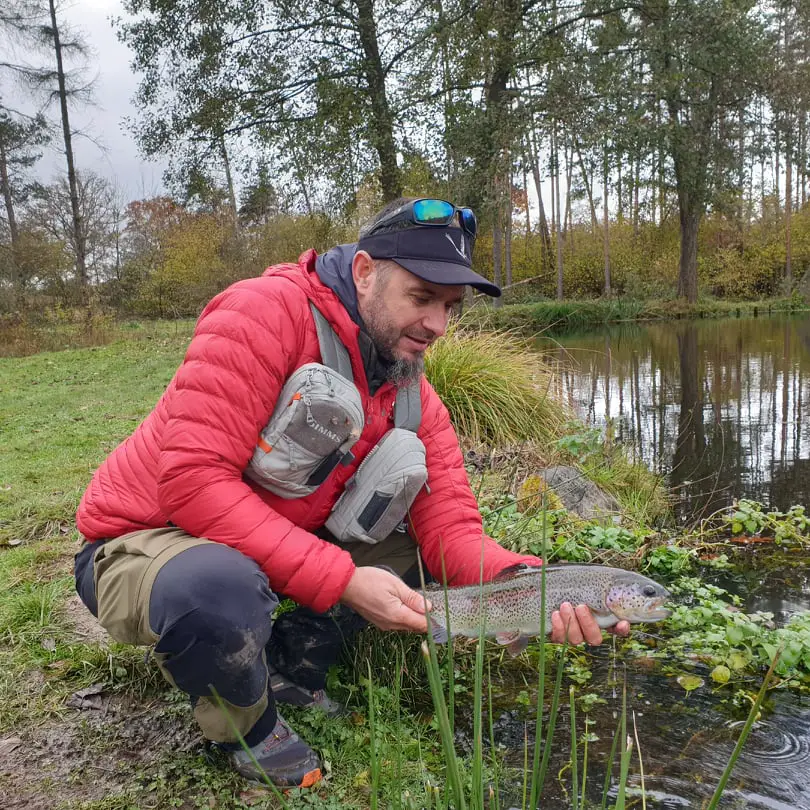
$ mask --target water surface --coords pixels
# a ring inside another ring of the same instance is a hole
[[[810,315],[619,325],[584,334],[541,339],[541,348],[559,367],[556,391],[581,418],[604,429],[639,460],[664,477],[676,496],[678,517],[690,523],[731,505],[736,498],[751,498],[783,511],[795,503],[810,506]],[[687,696],[675,678],[682,665],[667,668],[666,661],[649,669],[640,658],[619,663],[627,666],[628,712],[635,713],[645,766],[646,807],[660,810],[704,807],[712,795],[742,727],[745,711],[730,701],[737,687],[755,693],[762,679],[752,676],[747,683],[716,688],[703,664],[694,665],[706,684]],[[810,699],[783,689],[770,692],[762,717],[754,727],[719,807],[758,810],[810,810]],[[763,545],[738,555],[736,569],[715,575],[714,582],[742,597],[744,611],[771,611],[777,624],[787,621],[795,612],[810,609],[810,565],[806,556]],[[584,688],[607,699],[593,711],[600,740],[591,746],[592,779],[588,794],[598,805],[606,760],[621,699],[605,648],[594,651],[593,680]],[[504,710],[495,723],[496,739],[509,750],[512,763],[521,766],[525,736],[533,738],[532,715],[505,696]],[[557,775],[570,754],[565,710],[559,720],[552,773]],[[552,786],[543,808],[571,807],[559,785]],[[639,788],[637,759],[632,767],[634,787]]]
[[[541,348],[559,365],[558,394],[589,422],[605,427],[639,459],[665,476],[679,498],[678,510],[684,521],[701,518],[741,497],[752,498],[774,508],[785,509],[795,503],[810,504],[810,315],[786,315],[769,317],[616,325],[597,332],[540,339]]]

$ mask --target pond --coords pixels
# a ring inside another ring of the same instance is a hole
[[[679,520],[690,524],[744,497],[784,510],[794,504],[810,505],[810,317],[786,316],[612,326],[598,332],[542,338],[540,347],[559,368],[556,391],[579,416],[600,427],[652,469],[662,474],[675,494]],[[696,660],[693,670],[706,684],[687,695],[677,682],[678,662],[663,662],[650,669],[645,658],[620,660],[618,669],[626,668],[629,714],[634,711],[644,760],[646,807],[659,810],[705,807],[732,752],[747,712],[745,697],[734,703],[735,687],[718,688],[709,677],[709,668]],[[810,810],[810,699],[785,690],[773,690],[738,762],[719,807],[759,810]],[[742,597],[744,611],[771,611],[779,624],[796,611],[810,609],[810,560],[805,556],[761,547],[736,555],[740,563],[731,571],[713,575],[713,582]],[[592,744],[588,796],[599,805],[604,769],[622,697],[606,647],[591,652],[593,679],[580,691],[597,693],[607,700],[591,711],[599,741]],[[525,735],[533,739],[533,712],[517,705],[506,689],[495,724],[495,740],[508,749],[510,762],[521,767]],[[563,708],[559,721],[551,774],[564,773],[571,743],[566,743],[568,712]],[[555,779],[542,807],[571,807]],[[761,681],[753,677],[741,686],[753,694]],[[631,782],[636,791],[640,785],[637,760]],[[521,805],[519,790],[511,795],[513,805]],[[637,792],[632,806],[643,806]]]
[[[651,468],[664,475],[677,498],[677,511],[682,520],[692,522],[732,503],[735,498],[750,498],[783,510],[796,503],[810,505],[810,315],[615,325],[598,332],[541,339],[540,346],[559,367],[557,393],[582,417],[609,430],[612,436]]]

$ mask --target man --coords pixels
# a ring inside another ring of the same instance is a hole
[[[441,200],[399,200],[384,208],[361,233],[358,244],[339,246],[319,257],[310,249],[296,263],[270,267],[261,277],[238,282],[214,298],[203,311],[184,360],[153,412],[101,465],[81,501],[76,521],[86,541],[76,558],[76,583],[81,598],[115,640],[151,645],[165,678],[190,695],[203,734],[230,752],[235,767],[248,778],[267,776],[278,786],[309,786],[320,778],[320,758],[288,726],[276,709],[276,700],[336,709],[323,692],[326,670],[366,620],[385,630],[426,632],[425,601],[413,590],[417,543],[429,573],[454,585],[478,582],[482,563],[485,579],[516,563],[538,564],[538,559],[512,554],[485,536],[448,413],[422,374],[423,353],[443,333],[468,284],[493,296],[501,290],[470,269],[476,225],[472,211]],[[587,607],[565,605],[553,618],[552,640],[599,643],[602,635]],[[371,537],[375,523],[396,500],[409,532],[395,531],[384,539]],[[383,477],[406,456],[417,463],[397,467],[393,480],[414,481],[418,493],[381,492],[369,478]],[[301,606],[277,618],[271,629],[271,617],[282,596]],[[244,738],[261,769],[240,749],[232,723]],[[220,709],[212,690],[225,702],[227,717]],[[351,506],[365,491],[368,500]]]

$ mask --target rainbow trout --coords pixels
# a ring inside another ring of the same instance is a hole
[[[447,587],[447,602],[449,610],[445,610],[444,590],[441,585],[428,585],[425,592],[434,607],[429,615],[433,638],[438,643],[446,643],[449,637],[458,635],[477,638],[483,620],[486,636],[493,637],[514,656],[525,650],[530,637],[539,635],[542,606],[541,591],[541,568],[519,564],[504,571],[494,579],[482,585]],[[607,566],[584,564],[545,565],[546,576],[545,633],[551,632],[551,614],[565,601],[573,605],[584,604],[590,607],[600,627],[607,628],[624,619],[632,623],[657,621],[668,617],[672,611],[662,607],[670,595],[666,588],[641,574]]]

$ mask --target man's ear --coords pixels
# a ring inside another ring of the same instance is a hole
[[[375,271],[374,263],[372,258],[366,251],[358,250],[353,257],[352,266],[352,272],[353,280],[359,296],[362,296],[370,292],[373,282],[373,275]]]

